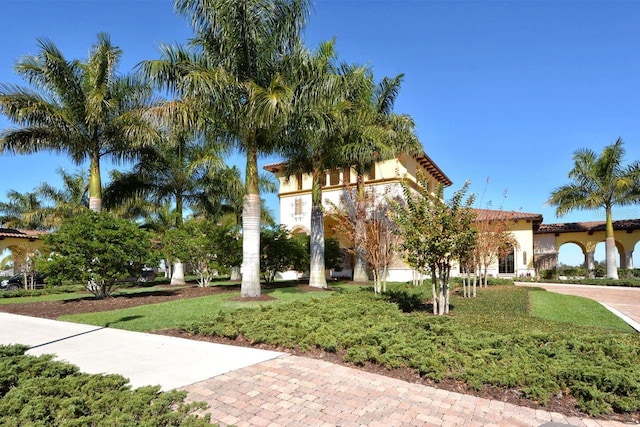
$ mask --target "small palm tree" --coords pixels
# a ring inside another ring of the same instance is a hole
[[[619,138],[614,144],[606,146],[599,157],[594,151],[587,149],[582,149],[575,152],[573,157],[574,165],[567,176],[574,182],[559,187],[552,191],[548,204],[556,206],[556,216],[562,216],[574,210],[591,210],[604,208],[606,217],[606,277],[612,279],[618,279],[615,249],[615,241],[612,216],[612,207],[640,203],[640,162],[636,161],[626,166],[622,164],[625,151],[623,147],[623,141]]]
[[[325,265],[324,216],[322,202],[322,188],[325,184],[326,170],[334,168],[340,162],[343,144],[341,133],[344,116],[351,106],[348,98],[350,79],[361,77],[365,71],[360,68],[339,67],[335,62],[336,56],[334,40],[321,44],[316,53],[301,52],[297,69],[299,83],[295,92],[296,105],[286,135],[290,143],[285,148],[283,153],[287,160],[287,172],[289,176],[299,173],[312,175],[311,208],[309,285],[313,287],[326,288]]]
[[[47,230],[48,228],[43,217],[43,211],[44,203],[39,193],[35,192],[20,193],[14,190],[7,191],[7,202],[0,202],[0,223],[3,227],[14,228],[19,228],[33,230]]]
[[[354,167],[357,176],[356,187],[357,210],[356,215],[356,231],[354,277],[354,281],[367,281],[366,260],[359,241],[364,229],[365,213],[365,177],[376,162],[392,159],[402,153],[415,154],[423,149],[415,134],[415,123],[409,115],[393,113],[393,107],[404,75],[400,74],[393,78],[384,78],[377,86],[370,73],[365,83],[357,86],[353,100],[354,105],[349,120],[349,126],[346,131],[343,149],[343,164],[347,167]]]
[[[89,204],[91,209],[99,212],[102,208],[101,158],[108,157],[117,162],[131,159],[135,153],[133,146],[151,142],[157,137],[154,131],[138,112],[147,103],[151,90],[128,76],[119,76],[117,70],[122,51],[112,44],[107,34],[99,33],[97,42],[90,51],[89,58],[84,62],[77,60],[68,61],[53,43],[47,40],[38,40],[39,55],[20,58],[14,70],[29,82],[33,88],[27,88],[11,85],[0,85],[0,111],[19,127],[0,131],[0,152],[27,154],[43,151],[66,153],[77,165],[89,160]]]
[[[47,204],[42,209],[43,222],[48,229],[54,229],[60,226],[65,220],[81,214],[83,210],[87,209],[89,205],[89,199],[88,195],[89,185],[88,173],[80,172],[72,174],[67,172],[62,169],[58,169],[57,172],[62,178],[62,188],[57,188],[48,183],[43,183],[37,190],[37,192]]]

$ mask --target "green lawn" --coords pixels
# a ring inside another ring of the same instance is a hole
[[[533,291],[529,293],[531,308],[531,314],[532,316],[564,323],[607,328],[629,332],[631,331],[630,326],[613,314],[599,303],[590,299],[576,296],[563,295],[551,292],[542,291],[538,292]]]
[[[134,307],[122,310],[62,316],[60,320],[82,323],[100,326],[108,326],[123,329],[143,332],[178,327],[190,322],[215,314],[221,311],[232,311],[242,307],[266,306],[293,301],[300,301],[315,298],[326,298],[333,292],[311,292],[305,293],[299,292],[296,287],[280,288],[263,290],[263,295],[268,295],[277,299],[272,301],[254,302],[231,301],[232,298],[240,296],[239,292],[228,293],[190,299],[178,300],[157,304]],[[339,284],[336,289],[340,288]]]

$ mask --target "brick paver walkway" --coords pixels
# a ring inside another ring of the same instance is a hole
[[[411,383],[319,360],[289,355],[281,357],[209,379],[185,388],[189,393],[189,399],[208,402],[213,420],[224,426],[232,424],[239,426],[463,426],[541,426],[545,425],[600,426],[624,426],[622,423],[567,417],[561,414],[517,406],[499,401],[485,399]]]

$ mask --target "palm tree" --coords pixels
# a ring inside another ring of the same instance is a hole
[[[548,204],[556,206],[556,216],[562,216],[574,210],[590,210],[604,208],[606,217],[606,278],[618,279],[615,249],[615,241],[612,216],[612,207],[640,203],[640,160],[625,166],[621,164],[625,153],[622,139],[618,138],[616,142],[605,147],[599,157],[594,151],[587,149],[581,149],[575,152],[573,157],[574,165],[567,176],[574,182],[559,187],[552,191]]]
[[[198,0],[175,0],[175,9],[190,19],[197,37],[192,41],[193,52],[177,47],[165,47],[161,60],[144,62],[140,68],[145,76],[162,88],[172,90],[202,102],[199,111],[206,114],[210,120],[208,125],[217,124],[219,140],[230,143],[246,155],[245,190],[243,209],[243,274],[241,292],[242,297],[256,297],[260,295],[260,227],[261,205],[257,156],[276,151],[278,140],[273,136],[285,125],[292,99],[292,91],[286,79],[286,59],[300,42],[300,33],[309,9],[309,0],[213,0],[205,2]]]
[[[286,134],[289,141],[283,152],[287,160],[287,172],[289,176],[300,173],[312,175],[310,241],[310,265],[309,285],[313,287],[326,288],[325,265],[324,218],[322,202],[322,188],[325,184],[326,170],[334,168],[340,161],[342,144],[341,133],[344,114],[350,107],[351,103],[347,100],[349,80],[363,74],[363,69],[336,66],[335,62],[336,56],[334,40],[322,43],[314,55],[302,51],[299,56],[300,63],[295,68],[299,83],[294,96],[296,103]]]
[[[364,222],[366,214],[365,197],[365,178],[376,162],[392,159],[402,153],[415,154],[421,151],[422,147],[414,132],[415,124],[410,116],[405,114],[400,115],[393,113],[393,107],[404,75],[400,74],[393,78],[384,78],[378,85],[374,83],[373,77],[370,73],[364,84],[359,84],[352,101],[354,105],[349,120],[350,125],[345,134],[345,144],[343,148],[343,163],[345,167],[353,167],[357,176],[356,185],[356,229],[354,281],[369,281],[366,269],[366,259],[359,241],[364,229]]]
[[[31,192],[21,193],[15,190],[9,190],[7,193],[8,202],[0,202],[0,223],[3,227],[14,228],[19,228],[31,230],[47,230],[48,228],[43,218],[43,200],[38,192]]]
[[[50,202],[42,207],[42,215],[45,226],[49,229],[54,229],[60,226],[63,221],[79,214],[89,206],[89,200],[88,196],[89,184],[88,174],[83,172],[71,174],[59,168],[56,172],[62,177],[62,189],[54,188],[50,183],[43,183],[36,191],[42,198],[45,203]]]
[[[219,177],[218,172],[227,169],[222,160],[211,144],[206,144],[201,136],[179,131],[176,126],[175,132],[154,146],[149,146],[140,150],[137,162],[130,172],[112,172],[112,181],[105,190],[105,206],[110,209],[132,201],[148,200],[157,205],[163,205],[167,203],[175,204],[174,227],[181,227],[187,208],[194,206],[204,206],[211,210],[215,210],[214,202],[210,195],[215,193],[220,200],[225,197],[224,185],[226,185],[228,175],[223,174]],[[184,271],[178,260],[174,269],[172,284],[184,284]]]
[[[0,132],[0,152],[27,154],[46,150],[66,154],[77,164],[89,160],[89,205],[93,211],[102,211],[101,158],[108,157],[117,162],[131,159],[135,152],[131,150],[132,146],[151,142],[156,136],[154,129],[136,113],[147,103],[151,90],[130,77],[118,75],[117,70],[122,51],[112,44],[107,34],[101,32],[85,63],[78,60],[68,61],[52,42],[42,39],[38,41],[39,55],[20,58],[14,70],[32,85],[33,89],[10,85],[0,85],[0,111],[20,127],[7,129]]]

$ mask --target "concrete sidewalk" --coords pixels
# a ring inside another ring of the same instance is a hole
[[[232,371],[281,356],[283,353],[197,341],[173,337],[120,330],[4,313],[0,313],[0,344],[23,344],[32,347],[27,353],[33,355],[56,354],[58,359],[74,364],[87,373],[115,373],[130,379],[130,383],[134,388],[145,385],[160,385],[163,390],[179,388]]]

